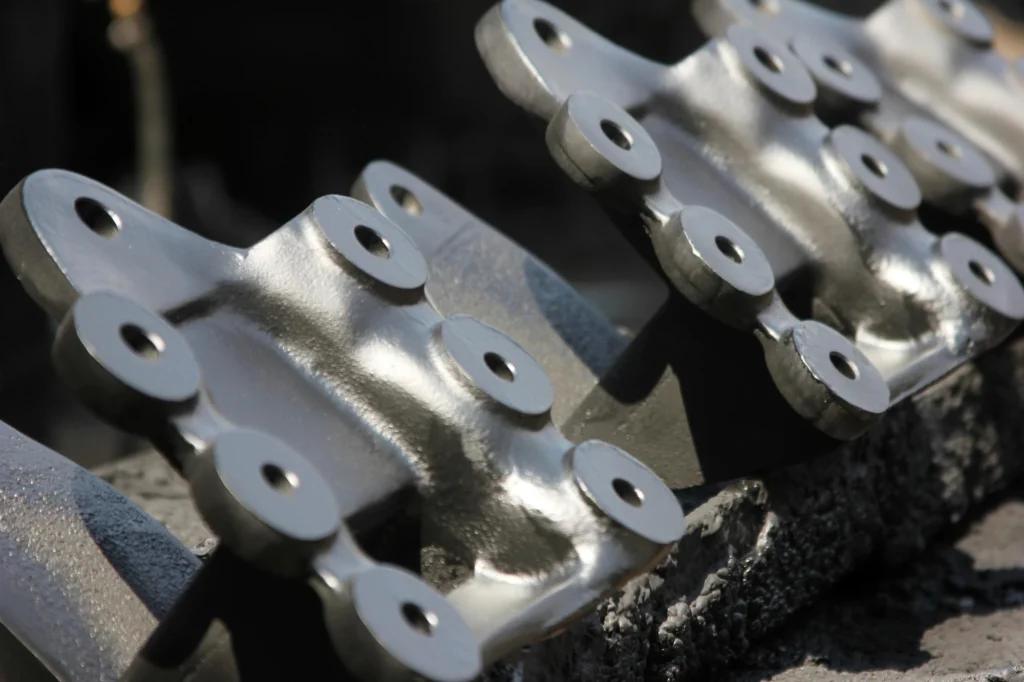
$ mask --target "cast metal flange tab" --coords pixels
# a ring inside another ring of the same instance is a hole
[[[80,399],[110,421],[150,437],[188,478],[200,513],[232,555],[275,575],[312,584],[324,606],[324,624],[345,667],[365,679],[470,680],[490,661],[560,629],[612,590],[659,560],[683,533],[684,516],[671,490],[631,455],[604,443],[572,444],[551,421],[560,404],[555,388],[594,368],[577,358],[551,380],[545,366],[577,351],[548,325],[522,342],[467,314],[441,314],[454,295],[430,288],[431,272],[455,235],[423,234],[420,243],[369,204],[345,196],[324,196],[268,237],[246,251],[212,243],[146,210],[109,188],[67,171],[48,170],[27,176],[0,204],[0,237],[6,257],[33,298],[61,322],[54,347],[55,366]],[[427,538],[472,568],[471,576],[446,596],[406,569],[371,560],[349,531],[376,528],[404,504],[413,489]],[[455,216],[461,210],[421,185],[416,195],[393,193],[394,209],[416,218],[435,208]],[[370,168],[356,191],[372,195],[382,167]],[[492,305],[491,316],[514,304]],[[390,175],[408,186],[412,177]],[[541,350],[543,363],[525,346]]]
[[[477,45],[498,87],[518,105],[547,122],[546,143],[555,160],[571,179],[615,208],[624,229],[648,234],[659,269],[683,296],[718,319],[758,336],[776,387],[797,412],[831,437],[846,439],[862,434],[892,403],[910,395],[1005,338],[1024,317],[1024,290],[1010,269],[987,248],[962,235],[932,233],[917,220],[918,204],[951,183],[984,185],[990,181],[977,157],[964,155],[958,166],[942,166],[943,178],[925,182],[890,147],[853,125],[827,126],[815,113],[819,102],[871,112],[883,94],[883,86],[861,68],[862,54],[837,53],[808,38],[789,44],[736,18],[754,14],[782,24],[790,3],[751,3],[747,0],[721,0],[714,6],[732,11],[728,23],[713,11],[707,21],[723,34],[677,64],[663,66],[614,45],[559,10],[539,0],[505,0],[489,11],[477,26]],[[904,138],[919,147],[934,130],[911,126]]]
[[[769,4],[741,0],[696,0],[692,6],[698,22],[709,36],[723,36],[736,24],[753,26],[789,46],[813,74],[820,91],[815,106],[825,119],[853,123],[887,143],[901,156],[921,186],[925,201],[942,210],[948,224],[962,221],[981,222],[1003,257],[1024,275],[1024,254],[1019,187],[1024,186],[1024,122],[1019,115],[1024,105],[1024,81],[1017,66],[993,50],[993,25],[972,0],[889,0],[863,19],[833,13],[802,0],[773,0]]]

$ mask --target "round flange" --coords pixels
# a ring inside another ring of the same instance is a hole
[[[893,208],[904,211],[912,211],[918,207],[922,198],[919,186],[905,164],[882,143],[864,131],[849,125],[841,125],[830,131],[828,139],[832,147],[858,181],[876,198]]]
[[[839,332],[817,321],[807,320],[799,323],[792,331],[793,345],[803,364],[817,381],[824,385],[831,395],[847,405],[866,415],[881,415],[888,409],[890,402],[890,392],[887,384],[875,366],[861,351]]]
[[[918,117],[912,117],[905,120],[902,125],[902,136],[913,152],[930,166],[956,182],[974,189],[983,189],[993,186],[997,180],[994,170],[981,153],[969,142],[948,128],[938,123]]]
[[[225,523],[234,524],[238,513],[222,514],[224,492],[232,503],[227,509],[239,510],[283,540],[301,544],[315,545],[333,536],[341,524],[341,512],[334,494],[324,478],[303,456],[270,435],[246,429],[237,429],[219,435],[202,455],[198,472],[205,480],[191,481],[197,492],[196,501],[210,526],[218,531]],[[257,540],[254,545],[266,544],[263,540]],[[225,534],[225,541],[230,543],[229,534]]]
[[[808,69],[819,88],[853,104],[863,107],[874,105],[881,100],[882,89],[878,80],[868,67],[837,45],[827,45],[813,36],[804,34],[797,37],[792,43],[792,50]]]
[[[649,182],[659,177],[662,167],[660,152],[648,133],[628,112],[612,102],[592,92],[581,91],[570,94],[548,125],[546,136],[548,146],[555,158],[578,183],[589,188],[601,188],[625,178],[640,182]]]
[[[968,42],[979,47],[991,47],[995,34],[992,24],[982,11],[970,0],[917,0],[926,10],[933,17],[953,33]]]
[[[474,386],[499,404],[525,415],[543,415],[551,409],[554,399],[553,387],[545,371],[527,352],[508,336],[470,316],[460,314],[444,320],[440,325],[440,339],[448,354]]]
[[[180,332],[161,317],[136,302],[112,293],[101,292],[82,296],[74,304],[69,315],[71,326],[65,320],[60,347],[63,353],[67,342],[73,342],[75,347],[83,350],[105,373],[105,377],[150,401],[167,406],[175,406],[189,402],[197,396],[201,383],[200,370],[190,347]]]
[[[569,451],[571,470],[579,487],[594,506],[624,528],[656,544],[665,545],[675,542],[682,537],[685,527],[683,512],[672,491],[648,468],[622,450],[601,441],[585,441]]]
[[[1006,317],[1015,320],[1024,319],[1024,289],[1018,279],[1004,261],[978,242],[960,233],[949,233],[942,236],[939,242],[939,252],[948,264],[955,277],[975,298],[989,308]]]
[[[427,280],[428,270],[424,257],[412,239],[396,225],[373,208],[355,199],[336,195],[330,195],[316,199],[312,208],[313,214],[324,236],[337,253],[363,273],[377,281],[394,288],[404,290],[415,290],[423,287]]]
[[[751,297],[761,297],[771,292],[774,287],[774,275],[769,262],[754,240],[743,230],[730,220],[716,211],[700,206],[686,206],[679,212],[678,217],[683,232],[693,252],[705,266],[730,287]]]
[[[726,39],[737,51],[742,65],[755,81],[772,94],[793,105],[808,106],[813,103],[817,95],[817,88],[810,74],[799,58],[783,44],[745,24],[734,24],[726,31]]]
[[[411,573],[388,566],[379,566],[354,574],[347,586],[356,615],[374,641],[400,666],[425,679],[447,682],[463,682],[474,678],[480,672],[482,658],[478,641],[462,617],[444,597]],[[353,656],[360,657],[360,652],[353,652]]]

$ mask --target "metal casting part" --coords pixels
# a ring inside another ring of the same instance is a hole
[[[864,20],[836,14],[801,0],[694,0],[693,9],[698,22],[709,35],[724,36],[736,24],[750,25],[789,46],[810,72],[818,86],[817,111],[826,120],[853,123],[877,137],[899,154],[919,183],[926,201],[942,210],[952,220],[978,222],[987,230],[998,249],[1019,273],[1024,273],[1024,211],[1019,192],[1024,183],[1024,123],[1018,115],[1024,105],[1024,80],[1018,67],[992,50],[994,31],[986,15],[970,0],[889,0]]]
[[[846,439],[862,434],[891,404],[916,392],[1006,337],[1024,316],[1024,290],[1011,270],[986,247],[960,234],[935,235],[923,227],[916,214],[923,194],[911,171],[888,147],[853,125],[826,126],[813,111],[820,87],[797,55],[784,44],[748,26],[737,25],[674,66],[659,65],[615,46],[552,6],[536,0],[505,0],[480,20],[476,41],[486,64],[503,93],[547,125],[546,142],[557,163],[579,185],[600,195],[631,235],[648,235],[650,256],[683,297],[729,325],[756,333],[777,388],[798,413],[832,437]],[[862,101],[874,95],[866,80],[850,87]],[[819,54],[820,47],[806,44],[803,54]]]
[[[0,678],[12,680],[60,680],[64,682],[115,682],[128,666],[134,655],[182,592],[199,567],[199,561],[162,526],[117,491],[82,468],[0,422],[0,664]],[[22,646],[30,655],[16,656]]]
[[[594,441],[573,445],[551,422],[560,412],[558,389],[591,368],[577,356],[550,374],[528,351],[537,347],[568,358],[575,347],[548,327],[525,344],[468,315],[446,315],[444,300],[458,310],[458,293],[429,283],[451,249],[441,246],[466,235],[420,235],[436,249],[424,249],[399,226],[365,203],[342,196],[326,196],[247,251],[219,245],[189,233],[101,184],[65,171],[42,171],[27,177],[0,205],[0,237],[6,258],[34,299],[61,323],[53,351],[56,368],[83,401],[116,425],[146,434],[185,474],[204,519],[232,554],[276,575],[310,582],[323,601],[325,625],[345,666],[365,679],[471,680],[485,663],[560,629],[618,586],[660,559],[683,531],[683,515],[671,491],[636,460],[614,446]],[[425,538],[472,567],[472,576],[445,597],[411,572],[370,559],[350,533],[381,527],[407,506],[414,491]],[[412,197],[395,193],[391,208],[421,215],[439,204],[425,191]],[[547,308],[505,295],[536,318]]]

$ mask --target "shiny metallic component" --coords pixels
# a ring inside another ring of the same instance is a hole
[[[612,330],[606,347],[579,353],[572,335],[608,324],[571,298],[515,297],[515,291],[553,291],[546,271],[518,249],[502,253],[525,264],[501,296],[475,296],[485,321],[474,319],[447,277],[434,275],[461,243],[477,249],[493,235],[468,229],[463,211],[421,184],[384,163],[368,168],[355,193],[419,223],[419,240],[366,203],[347,197],[326,196],[248,251],[231,248],[197,237],[94,181],[65,171],[42,171],[29,176],[0,203],[0,237],[6,257],[33,298],[61,323],[53,351],[56,368],[84,402],[113,423],[148,436],[187,476],[198,508],[229,554],[278,577],[308,582],[322,601],[324,626],[346,668],[367,679],[469,680],[488,662],[558,630],[619,585],[659,560],[684,530],[683,514],[670,488],[623,450],[592,440],[575,445],[556,429],[590,391],[624,342]],[[355,534],[381,533],[414,490],[425,539],[471,568],[471,575],[445,596],[410,570],[369,558]],[[163,651],[172,626],[139,659],[133,673],[182,671]],[[459,277],[501,287],[501,273],[464,271]],[[515,339],[485,322],[521,320]],[[207,668],[221,665],[231,646],[199,658]],[[553,323],[561,307],[575,322],[569,333]],[[557,390],[577,386],[567,401]],[[441,219],[421,220],[437,210]]]
[[[676,65],[659,65],[615,46],[555,8],[537,0],[503,0],[477,26],[477,46],[501,90],[518,105],[547,122],[546,144],[555,160],[577,184],[600,195],[629,234],[647,234],[651,257],[682,296],[720,320],[757,335],[776,386],[794,409],[829,436],[846,439],[859,435],[887,409],[1006,337],[1024,316],[1024,290],[1011,270],[984,246],[961,234],[934,235],[918,221],[917,207],[942,186],[991,183],[977,157],[966,154],[930,181],[915,177],[915,162],[904,163],[893,149],[859,128],[843,123],[830,127],[814,114],[819,100],[868,112],[882,94],[882,87],[862,71],[855,57],[833,54],[808,38],[791,46],[745,23],[711,22],[723,34]],[[785,25],[790,2],[753,3],[748,0],[724,0],[710,5]],[[914,123],[904,137],[907,147],[920,150],[937,136],[934,128]],[[972,19],[962,30],[980,36]]]
[[[1024,211],[1018,189],[1024,185],[1024,123],[1019,114],[1024,106],[1024,81],[1017,66],[992,51],[993,28],[988,19],[971,0],[890,0],[862,20],[832,13],[800,0],[753,2],[749,0],[695,0],[694,12],[699,24],[711,35],[725,36],[735,24],[749,25],[788,45],[809,70],[818,86],[817,110],[825,120],[853,123],[886,142],[901,156],[920,185],[925,201],[941,209],[951,218],[981,222],[1000,252],[1020,273],[1024,273]]]

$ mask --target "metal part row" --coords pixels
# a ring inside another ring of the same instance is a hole
[[[816,113],[836,95],[818,82],[798,55],[827,60],[819,44],[790,46],[746,24],[736,24],[676,65],[657,64],[614,45],[550,5],[536,0],[505,0],[479,21],[476,43],[496,83],[511,100],[545,123],[547,147],[564,172],[580,186],[598,195],[627,234],[686,299],[727,324],[756,334],[777,388],[796,412],[833,438],[850,439],[862,433],[894,403],[916,392],[1006,337],[1024,317],[1024,288],[1002,259],[963,233],[933,234],[917,218],[924,187],[929,197],[939,195],[938,182],[917,181],[911,168],[879,139],[850,124],[827,125]],[[790,3],[722,0],[737,15],[774,15],[786,27]],[[914,123],[911,135],[917,146],[939,147],[934,128]],[[978,158],[964,156],[958,163],[977,165]],[[986,191],[999,196],[993,178]],[[848,92],[868,85],[849,83]],[[1002,107],[1000,116],[1017,110]]]
[[[404,187],[412,178],[381,164],[364,174],[355,194],[423,223],[422,247],[394,222],[358,199],[328,195],[248,251],[216,244],[189,233],[103,185],[67,171],[40,171],[26,178],[0,203],[0,238],[5,256],[32,297],[60,324],[53,354],[57,370],[85,404],[116,425],[149,436],[190,481],[197,508],[229,552],[261,570],[311,584],[323,603],[324,625],[345,667],[365,679],[471,680],[484,664],[561,628],[622,583],[659,560],[683,531],[683,514],[671,491],[649,469],[619,449],[596,440],[572,444],[551,422],[558,410],[549,373],[513,338],[466,314],[446,314],[460,292],[429,288],[431,266],[461,238],[480,246],[479,235],[431,233],[437,225],[460,226],[458,208],[428,192],[413,194]],[[472,574],[445,597],[410,571],[369,558],[353,533],[385,533],[390,519],[415,508],[426,542],[442,548],[469,568]],[[551,323],[537,328],[534,345],[564,354],[571,347],[550,335]],[[517,290],[545,281],[542,267],[532,279],[517,272]],[[583,372],[579,358],[559,368],[562,373]],[[521,308],[533,300],[505,294],[504,299]],[[469,262],[488,268],[475,252]]]

